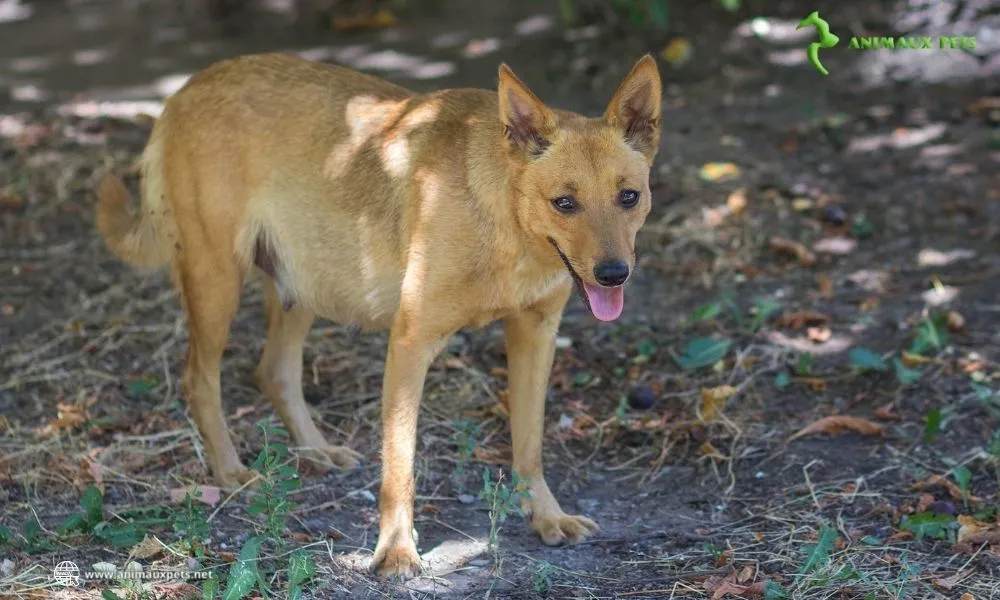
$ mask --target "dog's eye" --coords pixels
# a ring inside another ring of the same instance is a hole
[[[625,208],[632,208],[638,203],[639,197],[639,192],[632,190],[622,190],[619,194],[619,198],[618,200],[620,205]]]
[[[566,213],[570,213],[575,211],[577,207],[577,204],[575,200],[572,196],[560,196],[552,200],[552,204],[559,212]]]

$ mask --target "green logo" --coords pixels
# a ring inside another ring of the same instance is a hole
[[[831,33],[829,24],[823,19],[819,15],[818,11],[814,11],[799,23],[796,29],[801,29],[808,26],[815,26],[819,37],[819,42],[814,42],[809,44],[807,52],[808,58],[810,62],[822,75],[826,76],[829,72],[821,63],[819,57],[819,50],[822,48],[834,48],[839,42],[841,38]]]

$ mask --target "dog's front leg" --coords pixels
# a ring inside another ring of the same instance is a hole
[[[414,326],[405,326],[420,320],[397,318],[391,330],[383,383],[382,406],[382,481],[379,499],[380,527],[378,540],[371,565],[382,577],[401,576],[405,578],[416,576],[420,571],[420,558],[416,548],[413,526],[413,510],[415,483],[413,475],[418,415],[426,375],[431,362],[444,346],[447,335],[429,335]]]
[[[568,286],[534,307],[508,316],[505,320],[509,386],[508,398],[513,448],[513,469],[528,491],[522,498],[522,507],[535,530],[547,545],[556,545],[567,541],[574,543],[598,531],[598,526],[587,517],[566,514],[552,494],[544,478],[542,451],[546,392],[555,352],[555,340],[563,309],[570,292]]]

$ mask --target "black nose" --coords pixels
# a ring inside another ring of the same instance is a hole
[[[629,265],[623,261],[617,260],[608,260],[600,263],[594,268],[594,275],[598,283],[604,286],[617,286],[623,284],[629,276]]]

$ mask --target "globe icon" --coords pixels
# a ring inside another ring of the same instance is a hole
[[[53,570],[54,579],[56,584],[64,586],[78,585],[80,576],[80,572],[78,566],[74,563],[70,561],[61,561]]]

